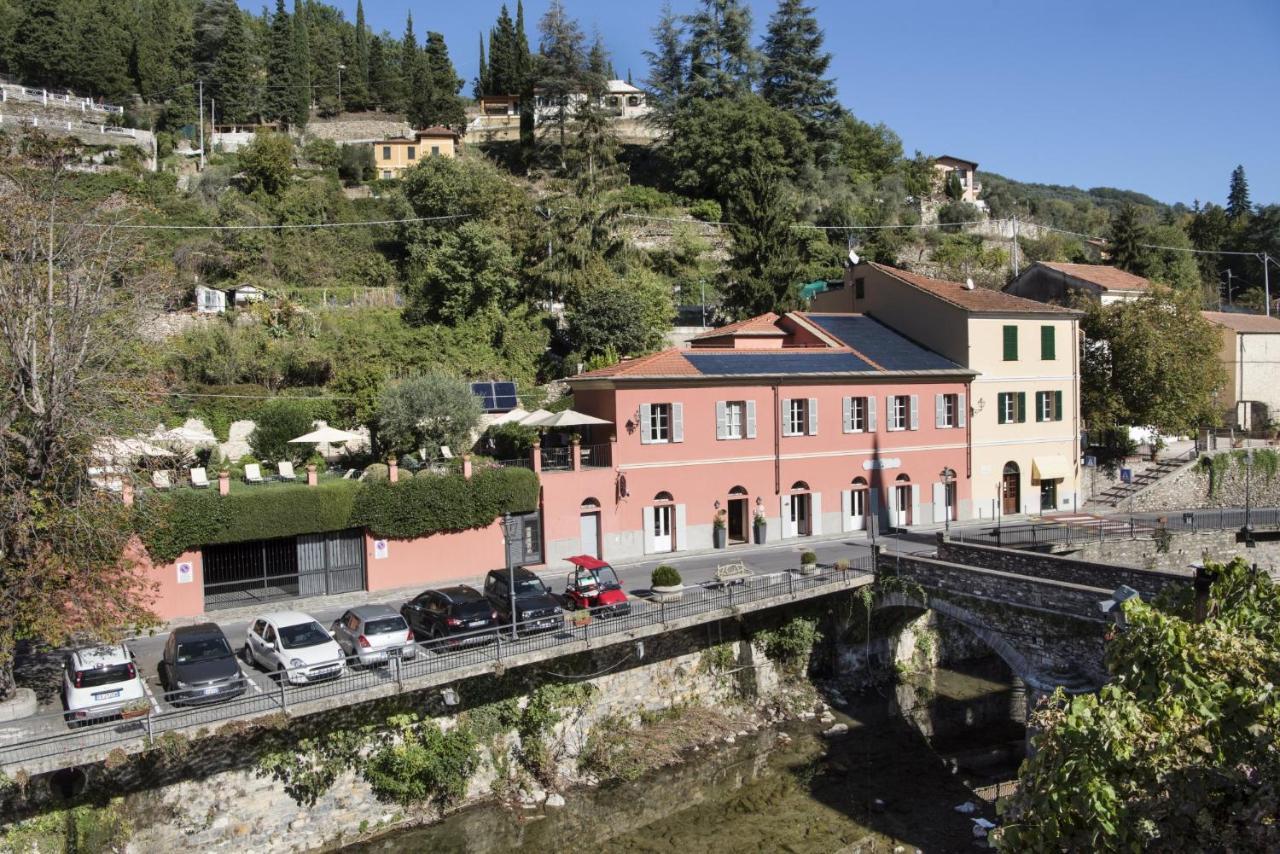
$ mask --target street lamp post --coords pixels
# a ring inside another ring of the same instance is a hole
[[[514,640],[518,637],[517,629],[518,615],[516,608],[515,576],[514,571],[516,562],[512,557],[512,545],[515,540],[515,535],[518,529],[518,521],[512,518],[511,513],[503,513],[503,521],[504,541],[506,562],[509,576],[509,603],[511,619],[511,635]]]
[[[944,467],[940,474],[940,477],[944,487],[944,531],[949,537],[949,527],[953,510],[953,494],[952,490],[955,482],[955,474],[950,468]]]
[[[1250,543],[1251,537],[1251,482],[1252,454],[1251,449],[1246,449],[1244,458],[1246,473],[1245,519],[1241,533],[1244,535],[1246,543]]]

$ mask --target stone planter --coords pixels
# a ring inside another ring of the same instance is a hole
[[[722,527],[715,527],[713,530],[713,544],[715,549],[723,549],[727,547],[727,530]]]
[[[800,566],[800,574],[807,576],[816,574],[817,570],[817,563],[802,563]]]
[[[655,586],[651,587],[654,601],[661,603],[670,603],[679,602],[682,598],[684,590],[684,584],[672,586]]]
[[[767,535],[767,524],[763,523],[756,523],[754,526],[754,541],[756,545],[760,545],[765,544]]]

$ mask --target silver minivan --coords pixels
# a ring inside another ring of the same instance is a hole
[[[417,647],[413,633],[402,616],[388,604],[357,606],[346,611],[331,627],[331,634],[347,656],[358,660],[361,665],[384,664],[391,657],[410,659],[416,657]]]

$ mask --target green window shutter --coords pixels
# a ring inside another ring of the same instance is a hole
[[[997,416],[998,424],[1002,424],[1006,423],[1005,413],[1006,409],[1006,403],[1007,397],[1006,393],[998,393]]]
[[[1003,327],[1003,361],[1016,361],[1018,358],[1018,328],[1014,325],[1007,325]]]
[[[1041,328],[1041,360],[1053,360],[1056,358],[1055,349],[1055,328],[1051,325],[1043,325]]]
[[[1046,393],[1044,392],[1036,392],[1035,399],[1035,421],[1040,422],[1044,420],[1043,415],[1043,398]]]
[[[1054,394],[1054,406],[1055,420],[1059,421],[1063,420],[1063,391],[1056,391]]]
[[[1026,421],[1026,392],[1017,392],[1017,420],[1020,424]]]

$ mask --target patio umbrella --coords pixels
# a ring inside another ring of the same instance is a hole
[[[289,443],[310,444],[332,444],[356,440],[360,438],[357,434],[331,427],[326,426],[315,429],[311,432],[289,440]]]
[[[489,423],[492,425],[498,425],[510,423],[520,423],[531,414],[519,407],[497,416]]]
[[[542,428],[561,428],[611,424],[612,422],[582,413],[572,409],[568,409],[559,412],[547,414],[536,421],[527,420],[521,423]]]
[[[519,420],[517,423],[523,426],[540,426],[536,423],[544,418],[549,417],[553,413],[544,409],[536,409]]]

